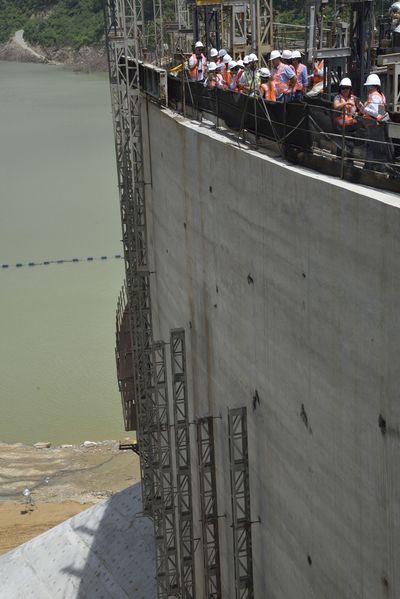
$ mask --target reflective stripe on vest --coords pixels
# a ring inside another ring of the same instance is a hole
[[[343,108],[337,109],[338,113],[335,117],[338,126],[344,126],[342,125],[348,126],[352,125],[356,123],[356,121],[353,116],[357,109],[354,96],[350,95],[348,100],[346,100],[342,94],[338,95],[340,101],[348,101],[352,103],[350,107],[347,103]]]
[[[371,115],[366,112],[364,115],[365,119],[380,121],[387,114],[386,109],[386,99],[383,93],[376,90],[368,95],[367,104],[370,103],[379,104],[378,110],[378,114],[376,117]],[[373,103],[374,98],[378,101]]]
[[[303,91],[305,86],[301,81],[300,83],[300,77],[302,74],[304,66],[301,62],[300,62],[295,70],[296,76],[296,82],[294,86],[294,91]]]
[[[286,65],[281,62],[274,70],[273,77],[272,77],[275,88],[276,95],[278,96],[282,94],[287,94],[289,91],[289,87],[288,82],[282,81],[281,75]]]

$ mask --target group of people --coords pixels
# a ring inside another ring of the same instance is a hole
[[[218,50],[212,47],[209,53],[209,60],[207,60],[202,42],[198,41],[195,45],[195,49],[188,62],[189,80],[203,82],[209,89],[218,88],[260,96],[270,101],[282,101],[285,97],[288,101],[301,99],[309,84],[309,79],[306,66],[301,62],[301,55],[299,51],[285,50],[281,53],[275,49],[270,55],[271,69],[264,67],[258,69],[258,57],[253,52],[242,59],[234,60],[225,49]],[[323,65],[317,65],[312,79],[314,84],[323,79]]]
[[[201,82],[210,89],[217,88],[261,97],[269,101],[300,101],[310,85],[314,86],[324,81],[324,63],[322,59],[315,63],[313,72],[309,77],[306,66],[302,62],[301,53],[297,50],[272,51],[270,55],[271,69],[265,67],[259,68],[258,56],[253,53],[246,56],[242,59],[234,60],[225,49],[218,50],[211,47],[208,61],[202,41],[198,41],[188,62],[188,72],[190,80]],[[366,102],[362,103],[352,92],[352,81],[346,77],[340,82],[338,95],[334,98],[333,107],[336,111],[336,125],[349,131],[355,128],[358,114],[374,123],[387,119],[386,100],[381,90],[381,83],[378,75],[370,74],[365,83],[368,95]]]

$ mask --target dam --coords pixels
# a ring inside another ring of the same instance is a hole
[[[166,70],[139,61],[140,22],[131,3],[108,3],[108,46],[126,278],[117,313],[117,369],[126,430],[137,430],[135,450],[141,459],[143,511],[153,518],[158,598],[245,599],[375,599],[396,598],[400,595],[399,548],[400,535],[398,470],[400,441],[398,397],[400,333],[397,315],[400,286],[400,198],[389,174],[389,189],[379,189],[306,168],[236,135],[225,125],[171,103],[172,82]]]

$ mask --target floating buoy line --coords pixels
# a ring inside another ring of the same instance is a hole
[[[98,257],[90,256],[83,258],[77,258],[63,259],[51,260],[37,261],[39,262],[31,261],[25,263],[19,262],[14,264],[8,263],[3,263],[1,266],[2,269],[17,268],[31,267],[42,266],[48,266],[52,264],[82,263],[84,262],[103,261],[117,259],[115,260],[123,259],[123,256],[119,254],[115,254],[110,256],[104,255]]]

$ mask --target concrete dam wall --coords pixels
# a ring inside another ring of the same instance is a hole
[[[288,165],[239,145],[223,135],[148,103],[143,105],[143,134],[147,173],[146,198],[151,268],[154,339],[168,340],[171,328],[184,327],[186,335],[190,422],[204,416],[214,416],[216,475],[223,598],[234,599],[231,484],[229,468],[228,409],[247,407],[247,417],[254,595],[255,599],[383,599],[400,597],[400,360],[400,202],[397,196],[349,184]],[[195,431],[191,435],[195,538],[201,537]],[[203,598],[202,544],[195,549],[197,596]]]

